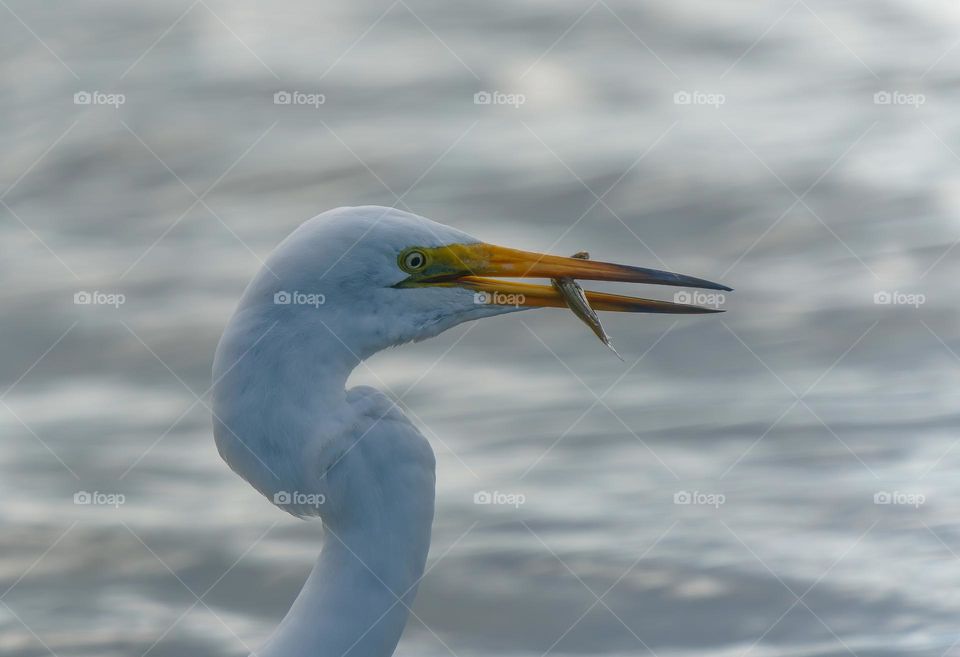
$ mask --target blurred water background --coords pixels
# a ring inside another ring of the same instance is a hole
[[[627,363],[616,361],[570,313],[546,310],[487,320],[374,358],[352,378],[391,393],[431,439],[438,456],[438,507],[431,563],[398,655],[874,656],[959,654],[960,582],[957,273],[960,203],[959,6],[945,1],[649,2],[256,2],[37,2],[5,0],[0,8],[0,145],[0,300],[0,428],[0,656],[242,656],[261,643],[295,597],[320,547],[323,528],[284,516],[227,469],[215,451],[206,396],[214,347],[237,298],[265,255],[301,221],[337,205],[394,204],[501,244],[670,269],[731,284],[722,317],[617,316],[604,319]],[[523,504],[474,504],[481,492]]]

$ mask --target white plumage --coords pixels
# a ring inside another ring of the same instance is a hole
[[[558,276],[728,289],[707,281],[659,271],[529,253],[491,246],[450,227],[398,210],[371,206],[331,210],[307,221],[279,245],[245,291],[220,341],[214,363],[214,431],[218,451],[231,468],[274,503],[299,517],[321,516],[327,531],[323,550],[306,584],[279,627],[256,654],[260,657],[384,657],[392,654],[402,632],[427,557],[434,506],[434,455],[427,441],[384,394],[366,386],[345,390],[346,380],[358,362],[387,347],[431,337],[464,321],[540,306],[563,306],[563,300],[552,287],[508,282],[496,277]],[[596,309],[641,312],[707,312],[691,306],[588,292],[587,297]],[[511,296],[511,306],[497,303],[500,294]]]

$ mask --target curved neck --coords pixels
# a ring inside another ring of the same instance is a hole
[[[304,336],[302,327],[277,327],[266,341],[262,324],[235,317],[220,343],[215,364],[214,425],[218,450],[231,467],[276,504],[280,494],[288,496],[283,508],[297,515],[321,515],[326,531],[323,549],[308,579],[287,615],[255,657],[390,657],[402,634],[428,555],[434,507],[434,456],[427,441],[382,394],[361,387],[345,393],[343,386],[356,361],[355,352],[325,331]],[[323,501],[311,509],[300,509],[292,494],[322,496]],[[262,369],[270,370],[270,378],[258,375]]]
[[[423,571],[429,545],[429,529],[426,539],[415,540],[416,545],[411,550],[391,549],[398,539],[402,545],[414,537],[397,527],[396,536],[382,535],[372,536],[367,532],[345,531],[335,533],[328,525],[323,549],[306,583],[282,622],[264,646],[256,652],[256,657],[388,657],[392,655],[402,633]]]

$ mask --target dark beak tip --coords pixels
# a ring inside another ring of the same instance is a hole
[[[699,306],[687,306],[687,308],[693,309],[689,311],[692,314],[711,314],[724,313],[727,311],[724,309],[710,308]]]
[[[724,291],[734,291],[731,287],[718,283],[704,279],[694,277],[680,274],[672,274],[674,281],[666,284],[670,284],[685,287],[693,287],[703,289],[710,289]],[[666,280],[660,281],[666,283]]]
[[[733,291],[733,288],[722,284],[700,279],[701,285],[702,288],[719,290],[722,291]]]

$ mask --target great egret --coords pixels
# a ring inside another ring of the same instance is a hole
[[[580,279],[644,283],[728,290],[725,286],[700,279],[656,270],[527,252],[487,244],[453,228],[395,209],[371,206],[330,210],[302,224],[276,248],[244,293],[220,341],[214,363],[214,432],[219,453],[233,470],[280,508],[298,517],[320,516],[325,526],[325,542],[314,569],[281,624],[256,654],[260,657],[384,657],[392,654],[403,630],[428,554],[434,509],[435,459],[429,443],[387,396],[368,386],[344,390],[347,378],[358,362],[387,347],[428,338],[465,321],[536,307],[567,305],[559,288],[500,280],[504,278]],[[693,306],[596,292],[585,293],[594,310],[675,313],[713,312]]]

